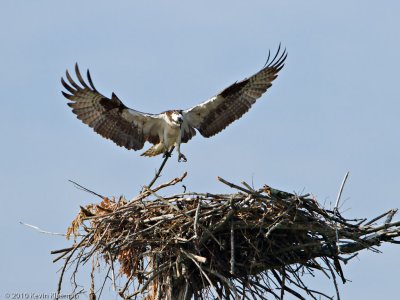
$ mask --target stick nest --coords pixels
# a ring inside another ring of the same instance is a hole
[[[400,235],[400,222],[391,223],[396,210],[391,210],[370,221],[344,219],[336,208],[332,210],[323,209],[316,200],[308,195],[301,196],[277,190],[266,185],[255,191],[245,182],[242,187],[218,178],[238,192],[231,194],[184,193],[161,197],[159,191],[182,181],[185,175],[152,189],[144,187],[142,192],[130,202],[121,197],[117,200],[103,197],[101,203],[84,206],[67,231],[68,237],[73,236],[74,244],[68,248],[51,252],[59,255],[55,260],[64,259],[58,287],[60,293],[63,276],[68,266],[74,265],[73,280],[80,266],[92,259],[92,285],[90,289],[90,299],[97,299],[102,289],[94,287],[94,268],[101,261],[108,271],[103,284],[108,280],[123,299],[190,299],[194,296],[200,299],[218,298],[223,299],[252,299],[283,298],[284,294],[290,294],[300,299],[333,297],[307,287],[303,282],[303,274],[323,273],[333,282],[339,299],[337,279],[345,280],[340,264],[354,257],[360,250],[368,248],[376,251],[382,241],[399,243],[394,239]],[[383,218],[387,218],[380,227],[374,223]]]

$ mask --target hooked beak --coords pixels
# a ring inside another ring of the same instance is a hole
[[[183,120],[183,118],[179,117],[177,120],[180,126],[182,126]]]

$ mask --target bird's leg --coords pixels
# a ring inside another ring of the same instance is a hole
[[[185,156],[185,155],[180,152],[180,144],[178,141],[175,145],[177,149],[178,155],[178,162],[187,162],[187,160]]]
[[[168,148],[167,143],[168,137],[165,132],[164,135],[164,137],[160,139],[161,144],[162,142],[163,148],[163,158],[169,157],[167,158],[171,157],[172,151],[170,151],[169,146]]]
[[[187,159],[184,154],[180,153],[179,152],[178,162],[187,162]]]

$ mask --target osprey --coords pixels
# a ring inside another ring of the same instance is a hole
[[[113,92],[110,99],[103,95],[95,88],[88,69],[87,74],[88,85],[82,77],[77,64],[75,66],[75,72],[80,85],[73,80],[67,69],[66,74],[67,82],[61,77],[62,84],[69,93],[61,92],[71,102],[67,103],[82,122],[93,128],[94,131],[106,138],[127,149],[139,150],[143,148],[145,141],[150,142],[154,145],[141,155],[152,157],[160,154],[169,155],[169,151],[175,146],[178,153],[178,161],[187,161],[185,156],[180,152],[180,144],[188,142],[196,133],[196,128],[203,137],[210,137],[220,132],[233,122],[241,117],[272,84],[278,73],[283,67],[287,54],[285,50],[280,54],[280,47],[271,62],[269,54],[265,66],[257,73],[241,81],[234,83],[206,101],[186,110],[170,110],[157,114],[144,113],[127,107]]]

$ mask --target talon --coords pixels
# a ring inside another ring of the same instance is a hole
[[[171,157],[171,153],[168,151],[166,151],[165,153],[164,151],[163,158],[170,157]]]
[[[180,154],[178,158],[178,162],[182,162],[180,161],[184,162],[187,162],[187,160],[185,156],[186,155]]]

